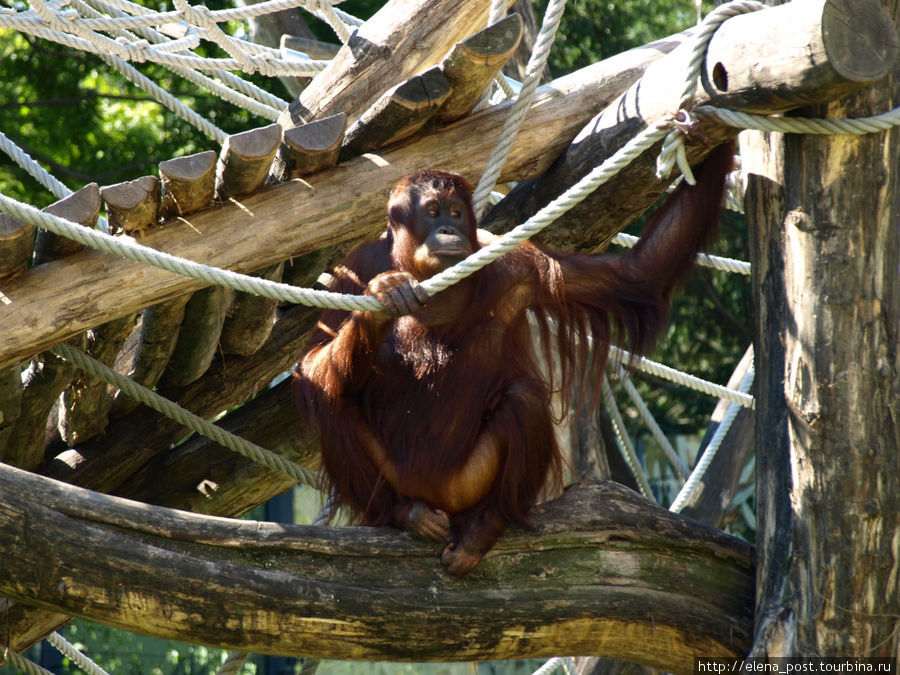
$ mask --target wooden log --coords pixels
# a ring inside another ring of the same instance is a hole
[[[533,52],[537,35],[539,34],[540,26],[535,16],[530,0],[516,0],[511,6],[510,11],[519,15],[523,23],[523,35],[518,47],[502,70],[504,74],[519,82],[525,82],[527,65]],[[552,80],[549,65],[545,64],[541,74],[540,84],[544,84]]]
[[[166,367],[178,341],[187,303],[191,299],[191,294],[183,294],[143,310],[138,342],[128,376],[136,382],[151,389],[156,386]],[[120,417],[137,407],[138,402],[118,390],[114,396],[113,406],[110,412],[111,417]]]
[[[240,517],[250,509],[252,504],[263,503],[293,486],[294,480],[233,452],[228,451],[209,439],[196,435],[171,450],[158,455],[144,465],[116,489],[116,494],[147,503],[212,515]],[[290,387],[290,379],[286,379],[277,385],[266,390],[219,421],[217,425],[314,471],[318,470],[320,461],[318,435],[302,425]]]
[[[107,383],[79,369],[73,380],[63,392],[59,410],[58,427],[62,439],[68,444],[76,444],[105,431],[113,402],[113,398]],[[87,332],[85,350],[89,355],[107,365],[113,364],[120,349],[133,328],[137,315],[132,314],[111,321]]]
[[[332,246],[323,248],[289,260],[285,261],[283,277],[283,282],[302,287],[313,287],[334,257],[337,247]]]
[[[143,243],[172,254],[216,266],[247,272],[306,252],[375,234],[385,226],[387,196],[393,183],[421,166],[438,166],[473,177],[481,174],[512,104],[507,103],[423,136],[418,140],[377,156],[361,157],[300,181],[290,181],[243,199],[241,205],[231,204],[197,213],[183,223],[172,221],[148,234]],[[185,292],[202,288],[203,283],[99,252],[84,251],[65,265],[50,263],[4,284],[3,291],[13,302],[0,305],[0,367],[12,364],[81,330]],[[681,42],[684,36],[675,36],[648,46],[627,52],[559,79],[538,90],[500,177],[501,181],[521,180],[541,173],[591,116],[591,111],[609,102],[641,74],[646,65]],[[107,279],[128,277],[129,285],[108,285]],[[102,297],[88,292],[99,285],[105,285]]]
[[[164,220],[198,211],[212,205],[215,193],[216,152],[208,151],[164,161],[159,163],[159,170],[161,185],[161,216]]]
[[[469,35],[472,27],[486,25],[489,13],[490,0],[391,0],[354,32],[349,41],[281,115],[277,122],[285,129],[345,111],[351,124],[380,97],[386,87],[405,80],[436,64],[455,44]]]
[[[100,191],[97,183],[90,183],[81,189],[41,210],[91,228],[96,225],[101,205]],[[58,258],[70,255],[84,248],[81,244],[74,241],[45,230],[38,229],[35,244],[34,264],[38,265]]]
[[[35,226],[7,214],[0,214],[0,281],[16,276],[25,271],[32,258],[35,242]]]
[[[341,162],[361,154],[378,149],[409,137],[422,128],[448,98],[450,94],[450,85],[439,67],[434,67],[388,90],[371,106],[347,132],[340,153]]]
[[[185,429],[181,424],[142,406],[122,418],[114,420],[103,437],[94,438],[73,448],[56,448],[55,456],[47,461],[41,470],[45,475],[100,491],[119,493],[122,485],[138,468],[147,464],[155,457],[164,456],[170,446],[185,436]],[[259,392],[277,376],[292,368],[319,316],[319,311],[293,306],[282,313],[268,342],[256,353],[248,357],[233,356],[226,361],[216,361],[203,377],[187,386],[174,388],[158,387],[160,394],[202,417],[210,418],[245,401]],[[174,475],[165,483],[175,492],[189,490],[189,486]],[[237,498],[231,508],[250,509],[259,504]]]
[[[21,410],[22,392],[23,388],[21,378],[20,368],[15,367],[0,371],[0,458],[6,457],[6,448],[12,435]]]
[[[454,46],[451,52],[444,59],[439,68],[450,85],[451,93],[432,120],[438,123],[448,123],[464,117],[473,109],[519,44],[523,30],[522,20],[518,14],[511,14]]]
[[[137,503],[92,492],[0,466],[0,541],[10,554],[0,584],[2,594],[136,632],[248,651],[294,656],[379,660],[476,660],[549,656],[560,653],[613,654],[679,673],[692,673],[696,657],[744,655],[752,637],[753,549],[743,541],[653,506],[627,489],[609,482],[573,488],[561,499],[535,510],[535,531],[511,530],[469,577],[462,581],[445,574],[438,563],[440,546],[391,529],[301,526],[218,519]],[[242,615],[247,621],[227,622],[223,603],[230,615]],[[40,569],[41,584],[28,583]],[[64,568],[52,561],[67,560]]]
[[[813,101],[826,101],[862,87],[888,73],[896,50],[896,36],[888,18],[874,0],[802,0],[731,19],[721,26],[710,41],[710,52],[716,59],[707,58],[701,74],[704,86],[697,94],[696,104],[712,102],[725,107],[775,113]],[[691,48],[687,44],[649,68],[642,79],[587,124],[561,158],[542,177],[519,184],[482,222],[482,226],[496,233],[521,223],[625,144],[636,133],[664,118],[678,105]],[[555,228],[537,239],[570,248],[599,249],[660,196],[670,181],[653,178],[659,144],[631,163],[615,180],[600,187],[566,215],[566,228]],[[735,136],[738,129],[704,121],[702,131],[711,145]],[[710,150],[705,143],[688,143],[688,157],[693,165]],[[844,48],[847,43],[858,46],[856,52]],[[853,65],[865,60],[867,68]],[[863,70],[865,78],[856,77]]]
[[[265,183],[282,138],[281,128],[275,123],[267,126],[232,135],[227,138],[222,148],[217,166],[216,187],[217,196],[221,201],[233,196],[244,195],[255,191]]]
[[[208,369],[218,348],[219,339],[229,306],[233,298],[233,290],[217,286],[210,286],[195,293],[187,303],[176,346],[160,379],[160,383],[165,386],[183,386],[196,380]]]
[[[42,467],[42,472],[56,478],[101,491],[131,497],[130,488],[122,483],[139,467],[147,465],[153,458],[166,456],[169,447],[185,437],[185,429],[180,424],[142,406],[120,419],[113,420],[106,433],[72,449],[62,451]],[[246,400],[264,388],[273,378],[291,368],[317,322],[319,311],[297,306],[289,308],[282,313],[270,339],[259,352],[249,357],[232,357],[228,361],[215,363],[201,379],[186,387],[160,390],[162,395],[203,417],[209,418]],[[218,479],[218,489],[209,488],[206,513],[231,515],[248,511],[285,490],[283,478],[256,465],[232,464],[238,456],[226,451],[217,456],[209,467]],[[70,620],[69,616],[12,602],[4,611],[5,638],[19,652]],[[184,481],[178,473],[169,474],[164,489],[155,499],[163,505],[175,506],[183,495],[196,491],[200,481],[193,481],[197,467],[188,467],[178,463],[188,471]],[[299,435],[296,440],[310,443],[297,449],[297,460],[317,450],[317,442]],[[239,485],[217,470],[218,466],[235,468],[235,479],[245,481]],[[288,416],[282,408],[281,421],[297,420],[296,413]],[[312,270],[313,266],[294,265],[298,270],[302,267]]]
[[[334,166],[337,162],[347,123],[347,117],[343,112],[338,114],[289,129],[284,132],[283,140],[273,165],[272,173],[275,180],[280,181],[315,173]]]
[[[29,470],[35,470],[43,461],[45,442],[45,428],[48,417],[58,398],[78,371],[73,365],[49,352],[43,352],[33,358],[22,380],[23,384],[19,415],[10,433],[0,461]],[[70,343],[79,348],[84,348],[84,336],[69,339]]]
[[[274,326],[278,301],[244,292],[236,292],[232,303],[227,313],[220,339],[220,346],[223,353],[247,356],[257,351],[267,340]],[[284,265],[282,261],[253,274],[262,278],[274,281],[281,281]]]
[[[160,202],[160,188],[159,179],[154,176],[145,176],[134,180],[103,187],[99,193],[106,204],[110,234],[121,233],[140,236],[148,229],[157,226]]]

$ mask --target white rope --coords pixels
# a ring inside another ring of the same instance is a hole
[[[544,663],[543,665],[533,672],[533,675],[549,675],[559,668],[563,668],[567,675],[574,675],[575,671],[574,660],[572,657],[553,657]]]
[[[169,67],[178,66],[201,70],[240,70],[246,73],[258,72],[269,77],[282,76],[313,76],[325,68],[330,61],[316,60],[299,61],[281,58],[279,51],[229,37],[226,41],[232,58],[209,58],[186,54],[171,54],[164,48],[155,47],[145,40],[131,42],[124,40],[111,40],[72,21],[63,23],[55,14],[52,21],[45,21],[38,17],[21,17],[14,13],[0,11],[0,27],[10,28],[83,51],[100,55],[114,55],[123,60],[136,63],[153,62]],[[195,20],[210,24],[209,15],[196,8],[190,16]]]
[[[636,388],[632,380],[627,374],[620,363],[616,363],[617,375],[619,379],[651,434],[663,451],[669,461],[682,481],[687,479],[689,472],[686,465],[667,438],[647,406],[643,398]]]
[[[725,257],[716,256],[703,253],[697,255],[696,261],[697,265],[737,274],[747,275],[751,275],[751,264],[747,262]],[[624,233],[618,233],[611,242],[624,247],[632,247],[640,240],[636,236]]]
[[[731,427],[740,408],[738,404],[732,402],[728,407],[725,414],[714,435],[694,469],[670,507],[672,512],[680,512],[684,507],[701,482],[709,466],[712,462],[724,439]],[[755,369],[751,364],[741,383],[739,390],[746,395],[750,389],[754,379]]]
[[[703,105],[695,109],[696,114],[705,118],[711,118],[726,124],[744,129],[749,129],[772,132],[826,135],[861,135],[886,131],[900,125],[900,106],[890,111],[869,117],[841,119],[820,119],[757,115]]]
[[[5,660],[27,675],[54,675],[50,671],[45,669],[18,653],[6,647],[2,652]]]
[[[218,71],[213,73],[218,77],[231,83],[233,88],[215,80],[193,69],[173,65],[168,67],[174,73],[206,89],[220,98],[254,113],[267,120],[274,121],[283,109],[288,106],[287,102],[269,94],[260,88],[226,71]],[[150,42],[170,48],[175,42],[171,41],[166,44],[167,37],[151,28],[138,28],[137,33]],[[72,5],[81,8],[83,14],[99,16],[101,11],[80,0],[73,0]],[[122,29],[114,31],[133,40],[138,39],[132,32]],[[116,15],[122,15],[121,10],[106,5],[107,11]],[[96,3],[103,7],[104,3]]]
[[[334,8],[329,0],[311,0],[307,4],[307,8],[311,10],[316,16],[328,24],[339,38],[342,44],[346,44],[349,41],[350,33],[345,24],[336,13]]]
[[[474,209],[476,214],[481,214],[496,183],[514,140],[529,108],[538,85],[566,5],[566,0],[550,0],[546,10],[541,29],[536,39],[532,54],[526,67],[525,80],[509,115],[505,122],[498,141],[494,148],[473,195]]]
[[[68,658],[80,668],[90,675],[109,675],[105,670],[81,652],[58,632],[53,632],[47,637],[48,642],[62,654]]]
[[[680,112],[679,119],[665,140],[657,162],[657,176],[668,177],[674,164],[678,165],[687,182],[693,185],[695,181],[688,163],[684,143],[684,133],[679,125],[688,126],[691,121],[689,113],[700,77],[700,71],[705,58],[707,46],[713,34],[723,22],[732,17],[741,14],[765,9],[766,5],[755,0],[733,0],[714,9],[704,18],[693,40],[693,46],[685,77],[685,85],[677,108]]]
[[[610,356],[624,363],[633,363],[634,367],[653,375],[681,385],[686,386],[719,399],[724,399],[744,407],[753,408],[755,404],[752,396],[738,390],[733,390],[729,388],[677,370],[641,356],[633,355],[626,351],[613,345],[608,348]]]
[[[230,450],[238,453],[273,470],[281,473],[296,481],[315,486],[316,482],[314,474],[304,467],[215,425],[145,387],[118,373],[99,361],[63,342],[52,347],[50,351],[70,362],[94,376],[120,389],[127,395]]]
[[[649,500],[655,501],[651,488],[642,468],[633,445],[627,432],[625,424],[614,398],[607,376],[604,373],[602,390],[603,400],[609,414],[615,436],[621,453],[636,480],[641,494]]]
[[[21,167],[54,195],[58,199],[62,199],[72,194],[71,190],[47,171],[0,130],[0,148]]]

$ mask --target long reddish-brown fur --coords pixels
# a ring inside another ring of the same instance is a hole
[[[566,389],[581,376],[600,380],[611,339],[624,340],[634,354],[649,349],[664,325],[673,288],[689,274],[695,256],[715,234],[725,173],[730,169],[732,147],[718,147],[697,171],[698,186],[681,186],[653,218],[637,246],[622,255],[559,253],[526,242],[455,287],[435,296],[453,308],[451,321],[427,327],[413,317],[398,318],[381,330],[363,313],[326,310],[295,375],[294,390],[303,415],[320,429],[324,469],[339,505],[348,505],[364,524],[399,524],[411,498],[437,501],[468,461],[481,434],[498,439],[499,466],[483,500],[459,513],[450,513],[454,534],[483,555],[509,523],[527,524],[527,514],[548,479],[559,481],[561,461],[550,410],[551,386]],[[410,201],[423,184],[462,197],[469,207],[470,241],[477,242],[470,185],[455,174],[423,170],[401,181],[391,194],[388,236],[359,246],[334,270],[336,292],[361,294],[376,275],[393,269],[416,273],[412,253],[415,243]],[[562,382],[548,383],[542,373],[528,320],[527,309],[532,310],[546,352],[557,351],[562,368]],[[390,467],[380,466],[364,448],[374,436],[384,448]],[[395,484],[411,485],[410,494],[398,494]]]

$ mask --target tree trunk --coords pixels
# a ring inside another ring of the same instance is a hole
[[[772,656],[897,656],[899,647],[900,588],[897,571],[900,500],[900,208],[900,130],[859,137],[748,134],[743,145],[744,168],[751,178],[746,203],[753,244],[754,293],[759,306],[755,322],[757,365],[758,539],[758,597],[754,654]],[[867,116],[892,109],[900,94],[896,73],[861,93],[836,103],[801,111],[806,116],[837,118]],[[895,0],[887,6],[896,24],[900,9]]]

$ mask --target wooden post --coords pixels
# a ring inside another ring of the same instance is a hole
[[[222,148],[217,168],[216,183],[216,193],[220,200],[253,192],[264,184],[269,174],[272,163],[281,141],[281,128],[276,124],[232,135],[227,138]]]
[[[285,130],[304,123],[342,112],[347,113],[350,125],[380,97],[384,90],[436,64],[458,42],[469,36],[472,26],[486,26],[491,0],[390,0],[351,36],[350,40],[279,118],[278,122]]]
[[[146,176],[133,180],[101,188],[100,194],[106,205],[110,233],[122,232],[127,235],[140,235],[146,230],[157,225],[160,202],[160,190],[159,179],[154,176]]]
[[[187,303],[193,294],[187,293],[159,303],[143,310],[138,341],[128,376],[136,382],[151,389],[156,386],[165,369],[178,341]],[[111,417],[120,417],[131,411],[138,405],[137,401],[119,391],[115,393]]]
[[[159,167],[161,186],[161,215],[164,220],[180,215],[189,214],[208,207],[212,204],[215,193],[216,152],[210,150],[188,156],[176,158],[160,162]]]
[[[219,339],[229,306],[233,298],[233,292],[229,289],[219,286],[209,286],[195,293],[187,303],[177,343],[159,383],[165,386],[182,386],[193,382],[205,372],[211,363],[218,348]]]
[[[73,380],[63,392],[59,409],[58,428],[63,440],[71,446],[103,432],[106,428],[113,399],[108,392],[108,383],[82,371],[78,370]],[[87,332],[84,348],[89,355],[107,365],[112,365],[122,345],[134,327],[136,313],[110,321]]]
[[[101,203],[99,188],[96,183],[90,183],[81,189],[41,210],[62,217],[90,228],[95,227],[99,214]],[[83,245],[45,230],[39,229],[36,236],[34,264],[38,265],[68,255],[82,249]]]
[[[6,214],[0,214],[0,281],[11,278],[25,271],[33,255],[35,234],[35,226]]]
[[[511,14],[482,31],[457,44],[441,63],[440,69],[450,85],[451,93],[434,117],[436,123],[448,123],[464,117],[473,109],[519,44],[523,31],[522,20],[518,14]]]
[[[243,292],[236,292],[227,314],[220,338],[220,346],[224,354],[250,355],[260,349],[270,335],[275,323],[278,301]],[[282,261],[253,274],[268,280],[281,281],[284,265]]]
[[[754,656],[865,655],[896,657],[900,644],[895,618],[900,614],[900,584],[896,575],[900,484],[897,479],[900,438],[897,421],[900,408],[900,186],[900,129],[859,136],[815,136],[748,133],[741,137],[745,171],[750,178],[745,202],[750,229],[755,305],[754,338],[757,354],[757,506],[759,566]],[[866,91],[834,103],[802,110],[804,116],[837,118],[869,116],[889,110],[900,96],[897,78],[887,77]],[[900,24],[900,7],[887,2],[895,26]],[[863,17],[853,15],[850,25],[855,29]]]
[[[347,117],[343,112],[335,115],[285,130],[283,136],[283,142],[276,157],[272,172],[275,179],[280,182],[288,179],[312,174],[332,167],[336,164],[347,126]]]

